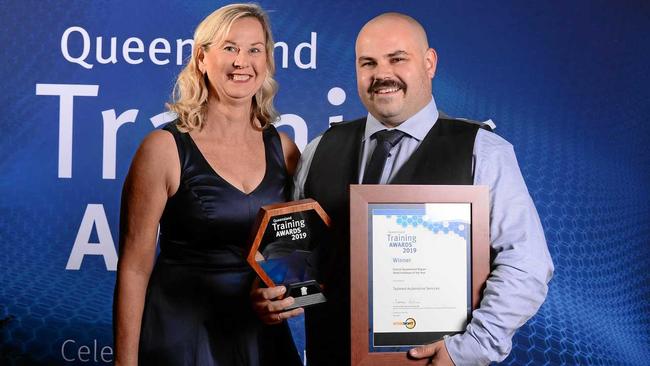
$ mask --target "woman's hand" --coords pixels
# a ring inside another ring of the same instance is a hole
[[[287,311],[282,310],[294,304],[293,297],[282,298],[286,291],[285,286],[280,286],[268,288],[263,288],[259,287],[259,282],[255,281],[250,296],[252,302],[253,308],[255,312],[262,322],[269,325],[278,324],[286,319],[300,315],[304,312],[303,308],[298,308]]]

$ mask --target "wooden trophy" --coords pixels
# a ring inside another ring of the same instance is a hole
[[[326,238],[327,230],[330,225],[330,218],[316,201],[312,199],[295,201],[263,206],[259,211],[253,233],[253,238],[247,260],[260,278],[268,287],[283,285],[287,288],[286,296],[292,296],[295,300],[295,304],[285,310],[318,304],[326,301],[317,280],[316,265],[319,253],[318,248]]]

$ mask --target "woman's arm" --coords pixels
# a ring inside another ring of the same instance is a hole
[[[295,300],[291,297],[281,299],[287,289],[283,286],[278,286],[271,288],[263,288],[259,287],[259,281],[255,281],[252,289],[250,295],[254,310],[262,321],[266,324],[278,324],[286,319],[297,316],[303,313],[303,308],[298,308],[288,311],[282,311],[287,307],[292,306]],[[294,175],[300,156],[300,152],[295,143],[284,132],[279,132],[286,167],[290,176]]]
[[[119,257],[114,302],[114,341],[116,357],[116,365],[138,365],[138,345],[146,290],[154,262],[158,225],[167,200],[178,188],[180,176],[180,163],[173,136],[166,131],[156,130],[146,137],[135,155],[124,185],[121,204]]]

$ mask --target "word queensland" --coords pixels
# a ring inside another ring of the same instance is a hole
[[[193,39],[176,39],[172,41],[165,38],[156,38],[147,43],[138,37],[129,37],[122,40],[117,37],[108,37],[100,36],[92,37],[88,31],[82,27],[73,26],[66,29],[62,34],[60,45],[63,58],[67,61],[81,66],[86,69],[91,69],[97,64],[106,65],[121,62],[134,65],[140,64],[146,61],[159,66],[170,64],[171,60],[177,65],[181,65],[191,54],[193,43]],[[317,69],[317,32],[310,32],[310,41],[297,43],[293,51],[293,61],[296,67],[303,69]],[[277,65],[281,68],[289,68],[290,60],[290,46],[285,42],[276,42],[273,49],[280,49],[275,54]]]

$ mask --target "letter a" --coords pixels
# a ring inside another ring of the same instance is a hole
[[[82,262],[85,255],[102,255],[108,271],[115,271],[117,267],[117,254],[112,237],[104,209],[102,204],[88,204],[85,212],[76,238],[66,266],[66,270],[79,270]],[[89,242],[93,226],[97,229],[99,243],[91,243]]]

